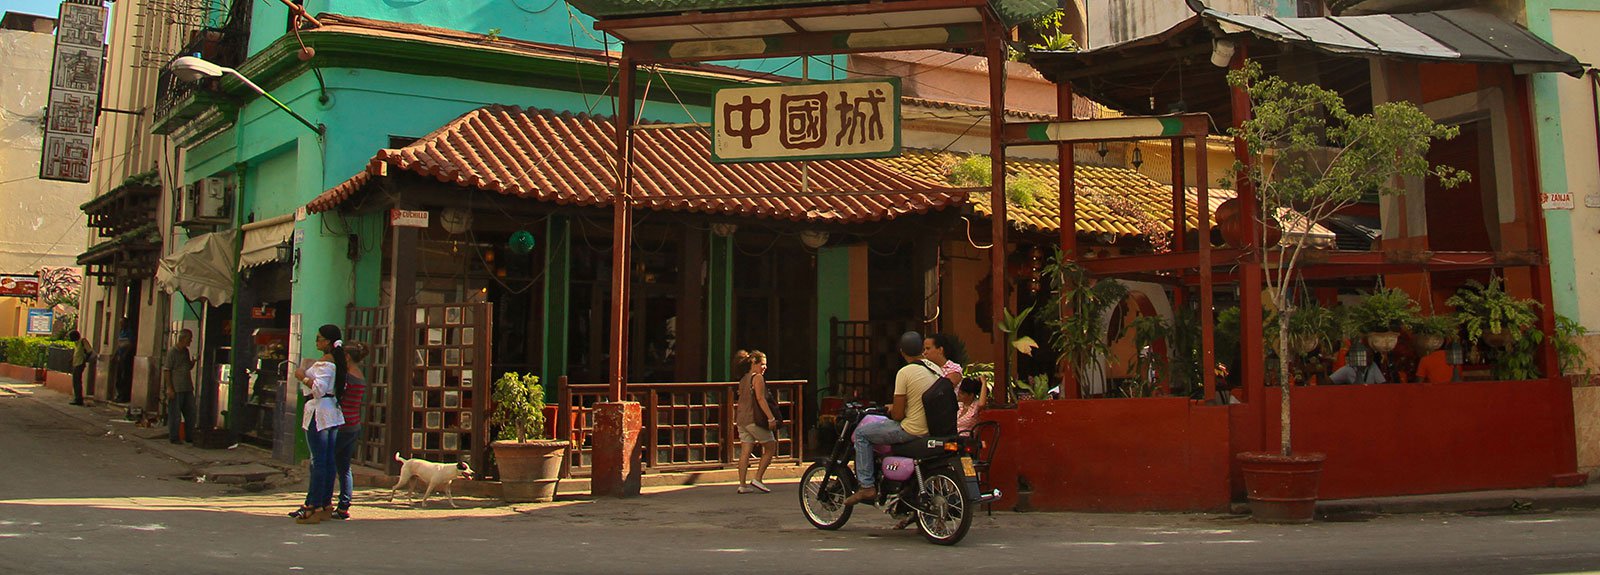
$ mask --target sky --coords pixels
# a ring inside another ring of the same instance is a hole
[[[0,0],[0,12],[6,12],[11,11],[50,16],[55,17],[59,12],[59,6],[60,0]]]

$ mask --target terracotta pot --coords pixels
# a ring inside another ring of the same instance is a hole
[[[1367,334],[1367,338],[1368,344],[1374,351],[1382,353],[1390,353],[1397,346],[1400,334],[1397,332],[1372,332]]]
[[[1275,453],[1243,452],[1236,455],[1240,463],[1254,520],[1266,523],[1309,523],[1314,518],[1320,480],[1320,474],[1325,455],[1320,453],[1300,454],[1285,456]]]
[[[525,442],[507,441],[493,441],[491,445],[499,471],[503,490],[502,499],[508,502],[548,502],[553,500],[559,479],[560,470],[570,442],[557,440],[534,440]]]
[[[34,368],[34,383],[43,383],[46,381],[48,369],[44,368]]]
[[[1482,337],[1483,342],[1495,348],[1504,348],[1509,342],[1510,336],[1508,331],[1503,330],[1496,332],[1485,332]]]
[[[1415,337],[1416,348],[1420,356],[1425,356],[1441,348],[1445,341],[1445,337],[1438,335],[1420,335]]]
[[[1237,198],[1233,198],[1220,203],[1214,212],[1214,218],[1226,244],[1236,247],[1242,247],[1254,244],[1257,238],[1253,237],[1246,237],[1246,225],[1250,216],[1244,213],[1242,202]],[[1275,222],[1269,222],[1266,239],[1269,245],[1274,246],[1278,244],[1282,236],[1282,231]]]

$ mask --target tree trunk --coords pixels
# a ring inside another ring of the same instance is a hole
[[[1280,436],[1280,453],[1284,456],[1291,456],[1291,394],[1293,382],[1289,380],[1289,359],[1288,316],[1295,311],[1288,309],[1280,303],[1279,307],[1278,338],[1279,369],[1281,393],[1280,418],[1281,425]]]

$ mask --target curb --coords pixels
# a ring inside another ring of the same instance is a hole
[[[1538,512],[1573,509],[1600,509],[1600,488],[1592,486],[1520,489],[1335,500],[1317,501],[1316,514],[1319,519],[1337,519],[1342,517],[1362,515],[1388,515],[1438,513],[1443,514],[1464,514],[1468,513],[1499,514]],[[1237,502],[1230,505],[1232,514],[1250,515],[1249,503]]]
[[[737,482],[737,469],[718,469],[714,470],[683,472],[647,473],[641,476],[641,487],[646,488],[701,485]],[[452,491],[459,491],[464,495],[494,498],[501,498],[501,482],[493,480],[459,480],[452,483]],[[398,476],[388,475],[379,470],[362,466],[353,466],[356,486],[390,489],[398,480]],[[765,479],[769,481],[799,478],[804,471],[806,464],[795,463],[791,464],[775,464],[769,467]],[[590,479],[586,477],[563,478],[558,482],[557,493],[565,495],[589,495]]]

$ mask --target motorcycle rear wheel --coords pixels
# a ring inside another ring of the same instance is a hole
[[[853,478],[848,468],[837,469],[831,474],[826,474],[828,463],[820,462],[812,465],[803,474],[800,482],[799,497],[802,511],[808,521],[819,530],[837,530],[849,520],[853,507],[843,505],[843,501],[852,490]],[[827,485],[823,485],[824,475],[827,475]]]
[[[922,486],[922,502],[928,511],[917,511],[917,521],[919,530],[929,542],[940,545],[954,545],[963,539],[970,527],[972,520],[972,505],[966,498],[962,489],[963,479],[953,471],[944,470],[924,476]]]

